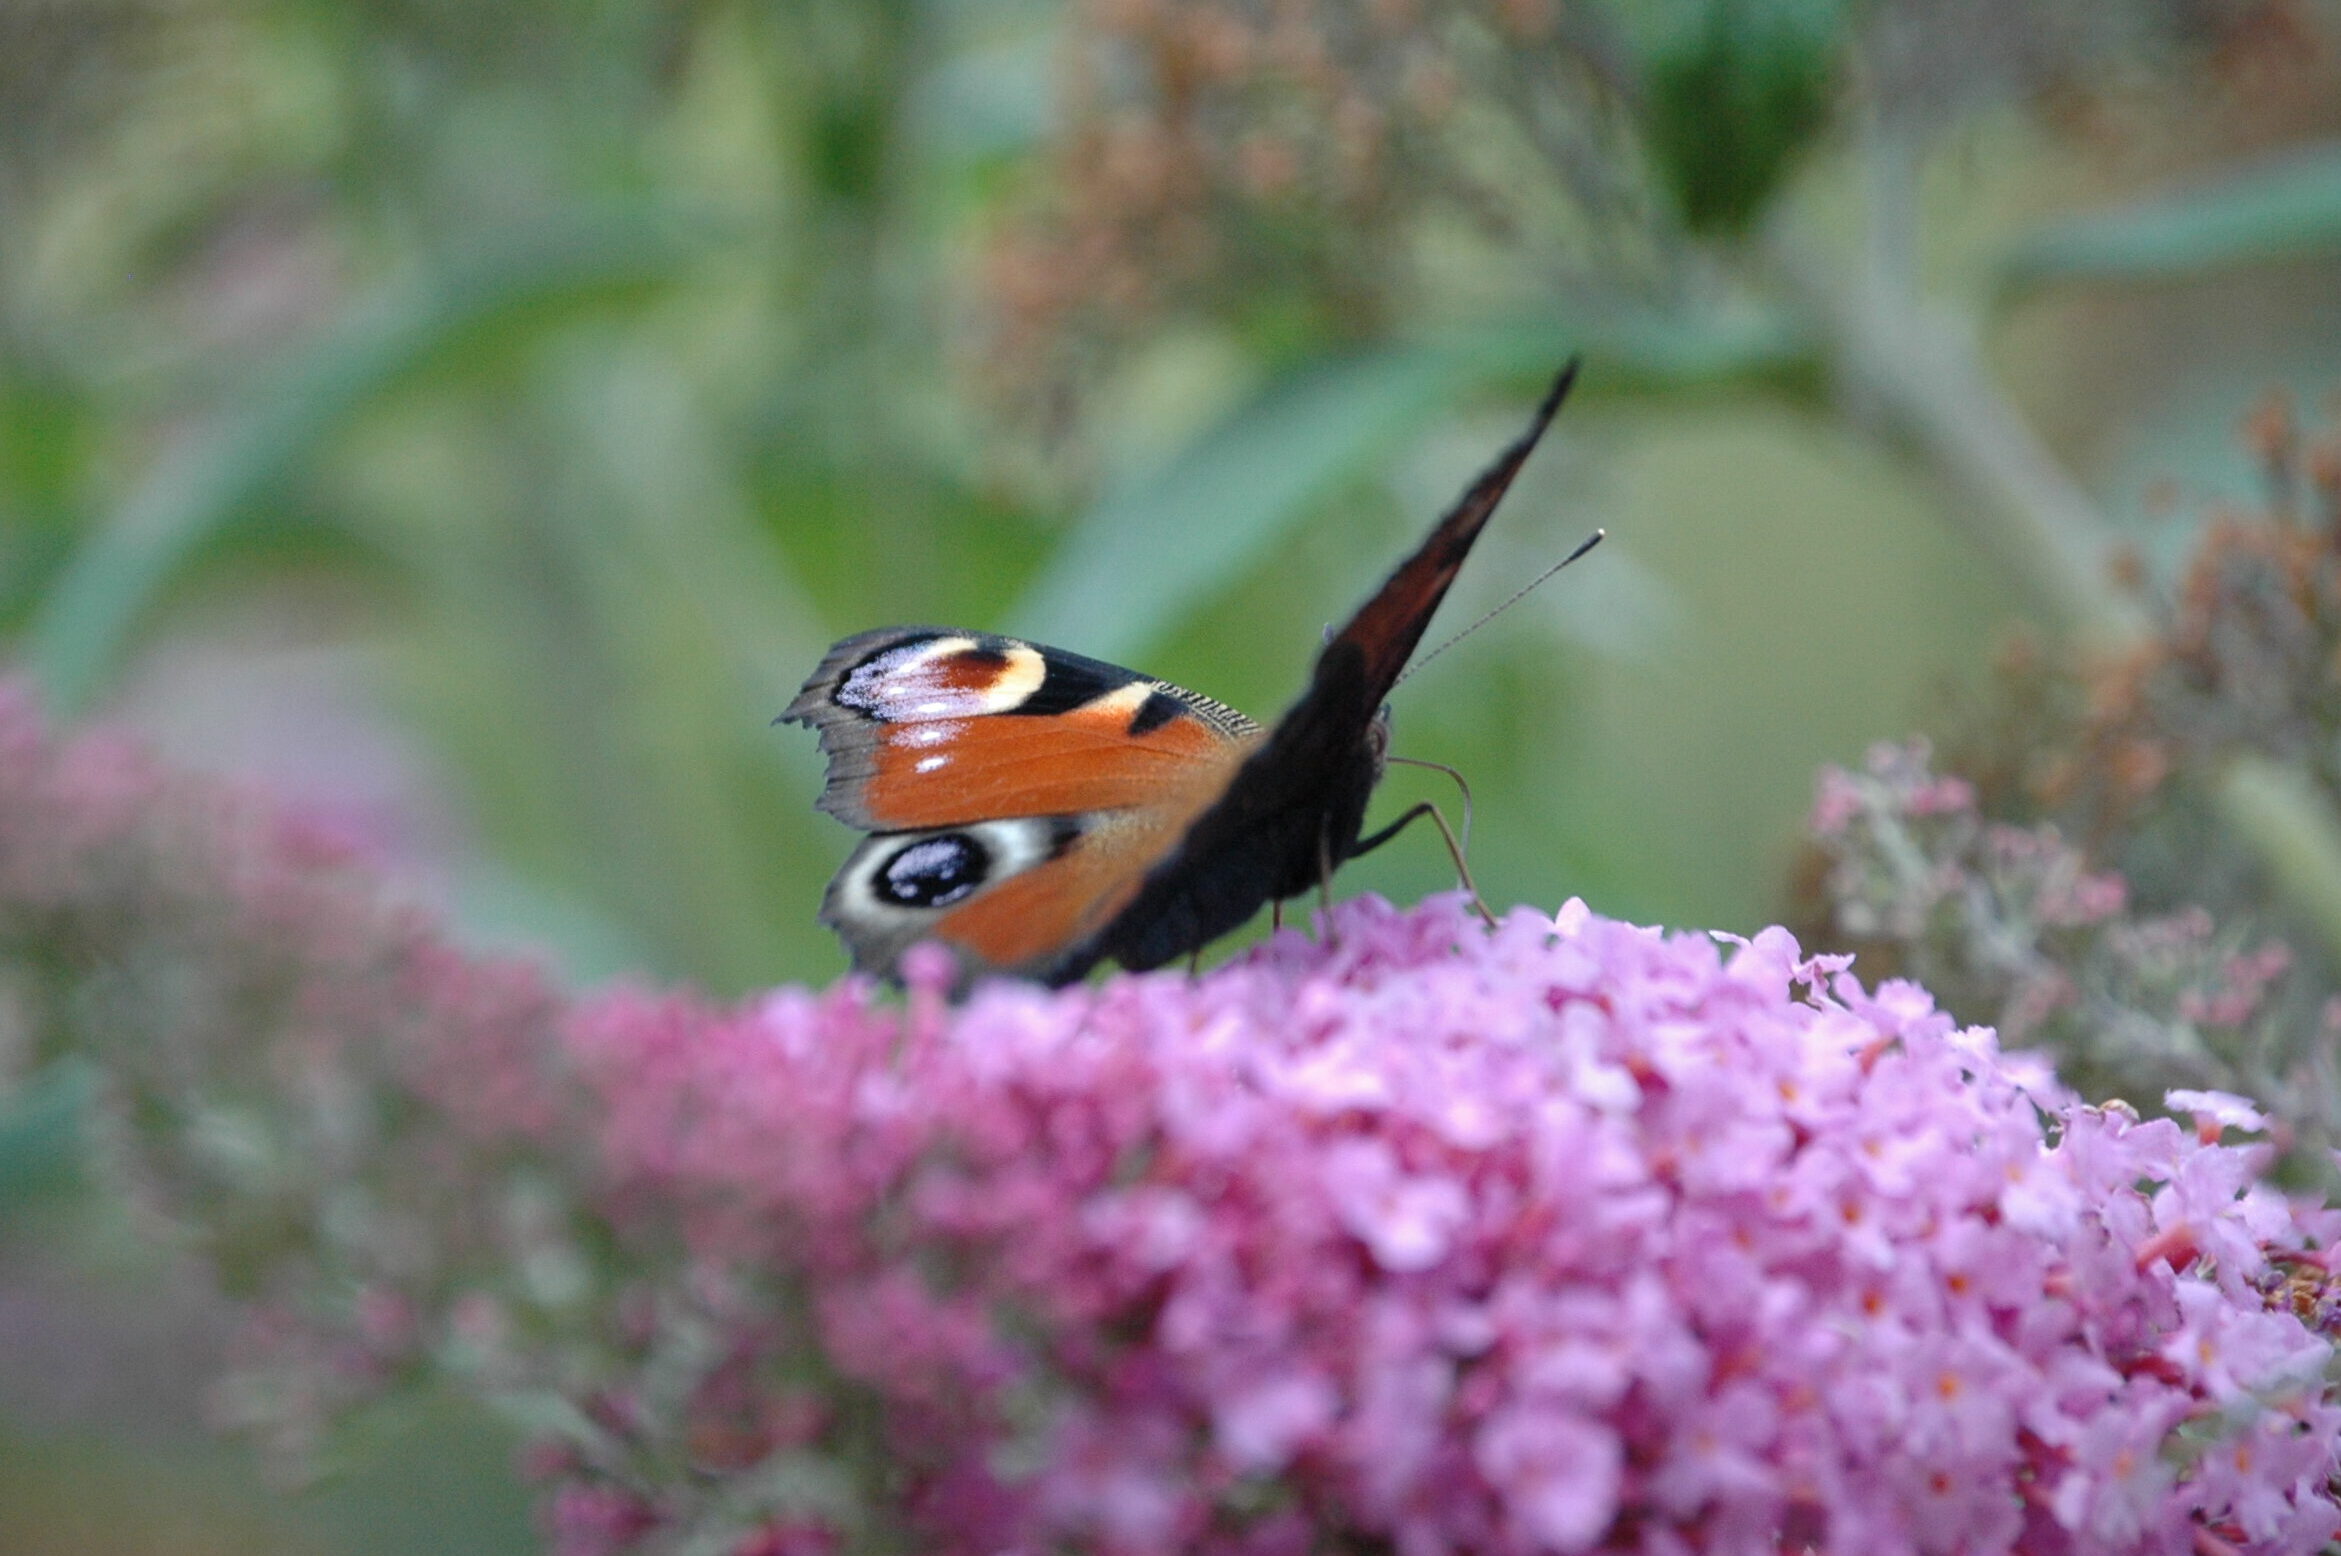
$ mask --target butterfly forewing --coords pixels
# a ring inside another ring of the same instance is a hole
[[[782,718],[815,727],[830,765],[820,807],[860,830],[888,831],[948,826],[995,818],[1148,807],[1200,782],[1213,787],[1262,733],[1255,723],[1223,705],[1113,665],[1014,639],[927,627],[860,634],[835,645]]]
[[[1555,379],[1524,430],[1477,478],[1437,524],[1417,551],[1405,560],[1327,646],[1309,692],[1326,678],[1327,663],[1342,644],[1354,645],[1360,656],[1368,707],[1377,711],[1401,674],[1478,537],[1544,433],[1574,384],[1579,364],[1572,359]]]

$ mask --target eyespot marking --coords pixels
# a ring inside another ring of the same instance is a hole
[[[896,907],[923,909],[941,908],[969,896],[988,880],[992,863],[990,852],[974,837],[964,832],[949,832],[919,838],[898,849],[871,874],[870,885],[874,897]]]

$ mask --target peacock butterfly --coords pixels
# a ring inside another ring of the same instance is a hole
[[[1378,846],[1428,806],[1361,840],[1363,816],[1386,761],[1391,716],[1384,702],[1484,526],[1566,396],[1579,366],[1573,359],[1556,378],[1526,429],[1479,477],[1355,616],[1325,643],[1305,692],[1272,729],[1207,696],[1075,653],[993,634],[926,627],[880,627],[836,642],[779,719],[814,728],[829,766],[819,808],[867,834],[828,886],[820,917],[840,934],[858,970],[890,976],[911,944],[934,939],[959,956],[963,981],[985,971],[1069,984],[1108,958],[1134,970],[1162,966],[1242,924],[1263,906],[1328,881],[1333,868]]]

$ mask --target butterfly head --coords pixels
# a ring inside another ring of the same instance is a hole
[[[1386,766],[1392,735],[1393,709],[1389,702],[1383,702],[1367,726],[1365,740],[1377,782]]]

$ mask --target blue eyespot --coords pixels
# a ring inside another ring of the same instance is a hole
[[[903,847],[884,862],[873,878],[872,888],[877,898],[892,905],[911,908],[940,908],[967,896],[983,884],[991,870],[991,854],[973,837],[964,833],[949,833],[922,838]]]

